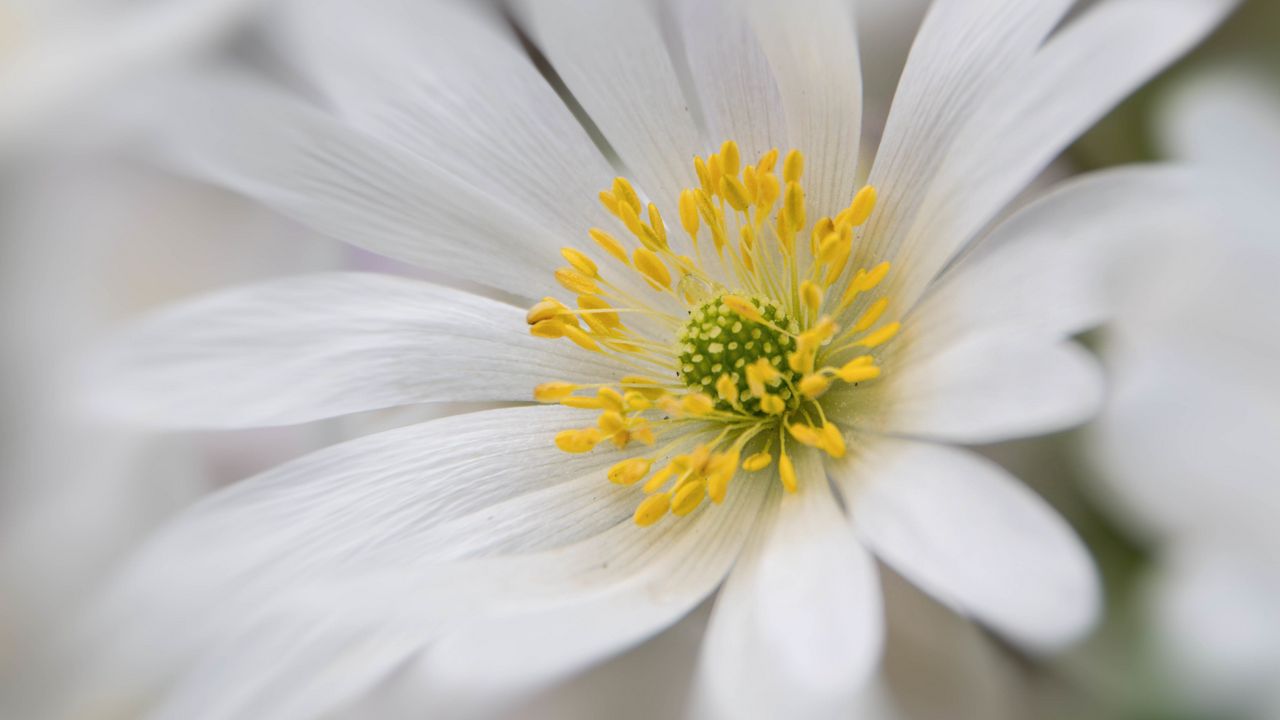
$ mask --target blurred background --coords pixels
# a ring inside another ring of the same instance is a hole
[[[1271,208],[1280,192],[1280,1],[1249,0],[1208,42],[1114,111],[1053,166],[1053,178],[1129,162],[1184,161],[1205,167],[1205,195],[1221,198],[1219,232],[1189,251],[1161,247],[1134,281],[1115,323],[1085,338],[1112,371],[1112,400],[1097,423],[1065,434],[981,448],[1048,498],[1085,538],[1102,570],[1107,591],[1106,619],[1088,640],[1057,658],[1027,658],[892,578],[888,582],[890,634],[886,663],[889,685],[909,716],[921,718],[1083,718],[1161,720],[1280,718],[1280,375],[1280,291],[1274,287],[1280,259],[1280,211]],[[164,518],[214,489],[331,442],[462,408],[386,412],[273,430],[158,435],[92,423],[70,411],[66,394],[78,363],[96,344],[139,314],[179,298],[268,277],[339,268],[374,268],[421,275],[310,232],[252,202],[148,164],[114,122],[114,111],[165,72],[227,54],[270,65],[255,37],[254,18],[269,0],[0,0],[0,405],[0,704],[41,689],[21,669],[134,544]],[[678,712],[680,697],[651,698],[641,688],[655,681],[674,688],[691,674],[706,608],[674,630],[535,699],[521,717],[663,717]],[[875,0],[860,8],[869,123],[881,122],[924,1]],[[374,698],[371,717],[398,700]]]

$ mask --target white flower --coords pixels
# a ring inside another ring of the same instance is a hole
[[[1214,0],[1101,3],[1057,29],[1071,2],[939,2],[922,25],[865,189],[856,187],[860,109],[854,28],[845,3],[687,2],[665,6],[571,0],[522,4],[516,20],[635,181],[622,181],[499,18],[472,4],[313,3],[281,20],[276,37],[328,110],[240,76],[186,84],[158,141],[190,168],[359,245],[512,295],[530,310],[440,286],[373,274],[317,275],[225,292],[160,315],[121,343],[100,400],[157,423],[221,427],[294,422],[412,402],[545,400],[581,407],[523,407],[463,415],[367,437],[294,461],[215,497],[158,536],[104,607],[97,626],[119,641],[101,669],[108,689],[151,679],[163,712],[177,716],[313,716],[355,698],[412,657],[423,667],[432,706],[462,713],[543,685],[659,632],[720,587],[697,678],[704,710],[733,717],[845,713],[878,661],[883,624],[874,555],[950,606],[1030,649],[1050,650],[1084,633],[1097,613],[1098,587],[1090,560],[1063,520],[998,467],[948,443],[978,443],[1059,429],[1085,420],[1100,399],[1097,368],[1069,338],[1101,317],[1091,251],[1151,218],[1173,183],[1160,169],[1122,171],[1074,182],[986,233],[990,221],[1059,151],[1114,103],[1202,36],[1231,4]],[[590,314],[538,298],[565,293],[557,278]],[[740,344],[715,348],[717,327]]]
[[[1280,714],[1280,629],[1275,610],[1280,602],[1280,535],[1275,519],[1280,506],[1280,489],[1275,482],[1280,463],[1275,439],[1280,431],[1280,383],[1274,373],[1280,358],[1280,332],[1274,316],[1280,297],[1275,280],[1280,264],[1275,198],[1280,189],[1280,97],[1268,85],[1229,71],[1218,71],[1188,82],[1165,108],[1163,134],[1174,157],[1197,164],[1204,196],[1214,202],[1208,219],[1167,235],[1140,257],[1143,269],[1108,331],[1104,354],[1114,377],[1114,392],[1090,437],[1111,507],[1119,508],[1134,530],[1158,549],[1151,596],[1164,659],[1178,675],[1181,692],[1210,713],[1263,718]]]

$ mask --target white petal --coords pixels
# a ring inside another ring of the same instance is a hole
[[[724,578],[755,523],[768,486],[762,483],[737,485],[723,506],[704,505],[694,516],[680,519],[667,518],[659,528],[638,528],[629,519],[597,539],[535,557],[535,565],[513,558],[514,572],[536,579],[530,583],[556,587],[550,600],[507,602],[510,610],[469,622],[434,646],[426,653],[422,670],[435,706],[449,707],[460,714],[473,714],[502,705],[637,643],[671,625],[701,602]],[[503,575],[513,571],[498,565]]]
[[[879,263],[900,245],[939,167],[955,148],[954,141],[962,126],[958,119],[967,118],[996,83],[1030,58],[1073,0],[975,0],[971,2],[933,2],[920,29],[904,69],[869,180],[879,191],[880,201],[865,230],[865,259]]]
[[[554,291],[553,271],[562,263],[558,250],[567,240],[562,235],[486,192],[390,143],[362,133],[246,76],[221,75],[199,80],[190,79],[168,93],[152,93],[155,101],[165,106],[147,109],[142,123],[164,157],[187,172],[244,193],[331,236],[410,263],[528,297],[540,297]]]
[[[1233,172],[1248,168],[1250,177],[1275,177],[1280,163],[1280,95],[1272,84],[1241,70],[1216,70],[1179,83],[1171,97],[1160,107],[1158,134],[1167,153],[1172,157],[1210,166],[1220,166]]]
[[[678,192],[697,183],[692,160],[704,147],[662,32],[656,6],[652,2],[628,0],[531,0],[517,6],[533,36],[576,100],[580,103],[652,200],[674,221]]]
[[[770,68],[768,59],[742,3],[731,0],[673,0],[671,5],[680,27],[687,59],[701,103],[712,144],[718,148],[718,143],[731,139],[738,143],[744,162],[753,162],[759,155],[776,146],[782,149],[788,137],[782,94]]]
[[[852,402],[830,411],[853,428],[944,441],[975,444],[1038,435],[1071,427],[1090,419],[1101,406],[1105,384],[1101,369],[1093,356],[1072,342],[1047,340],[1019,333],[1001,332],[975,334],[951,344],[932,342],[927,333],[919,336],[910,329],[901,342],[909,342],[901,362],[892,362],[886,375],[869,388],[857,388],[845,394]]]
[[[964,119],[964,127],[952,139],[951,150],[940,164],[915,217],[903,231],[903,243],[894,256],[904,273],[901,294],[906,302],[912,301],[957,252],[1065,148],[1117,103],[1205,36],[1234,4],[1234,0],[1115,0],[1096,6],[1055,34],[1037,53],[996,85]]]
[[[1041,335],[1055,341],[1094,327],[1111,316],[1118,300],[1117,287],[1129,277],[1117,273],[1138,269],[1121,261],[1145,262],[1145,252],[1160,252],[1171,238],[1187,235],[1198,238],[1205,221],[1194,210],[1200,190],[1190,172],[1164,165],[1101,171],[1068,181],[1000,224],[934,286],[912,311],[908,326],[927,321],[929,336],[1002,328]]]
[[[864,445],[865,450],[832,469],[841,484],[857,530],[881,559],[936,598],[1033,650],[1051,650],[1077,638],[1090,628],[1100,609],[1098,576],[1085,548],[1069,527],[1045,502],[994,464],[963,451],[921,443],[883,439]]]
[[[787,129],[787,146],[801,150],[806,157],[805,185],[815,216],[833,216],[852,200],[859,154],[862,111],[862,83],[852,4],[838,0],[809,0],[797,3],[782,3],[754,0],[747,5],[753,28],[772,71],[779,92]]]
[[[609,219],[596,198],[614,177],[610,166],[492,8],[479,3],[324,0],[309,0],[289,6],[275,27],[278,36],[312,82],[323,90],[344,121],[407,152],[436,171],[474,188],[494,203],[514,207],[541,231],[550,232],[565,242],[585,237],[586,229]]]
[[[806,451],[795,455],[800,489],[796,494],[784,494],[737,565],[716,604],[701,661],[700,689],[709,717],[844,717],[870,681],[881,652],[884,628],[876,567],[837,504],[817,453]]]
[[[291,278],[220,292],[159,313],[119,339],[94,371],[90,387],[95,404],[113,414],[160,425],[191,427],[231,427],[296,423],[336,415],[418,402],[529,400],[535,384],[553,379],[605,381],[622,370],[567,343],[530,337],[521,309],[460,291],[387,275],[336,273]]]

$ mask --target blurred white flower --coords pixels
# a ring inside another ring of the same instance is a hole
[[[1139,256],[1141,264],[1106,338],[1105,357],[1114,378],[1114,391],[1090,437],[1108,499],[1157,550],[1158,573],[1153,581],[1152,598],[1166,660],[1179,675],[1181,690],[1213,710],[1267,719],[1280,713],[1280,624],[1275,608],[1280,607],[1280,487],[1275,480],[1280,469],[1280,384],[1275,369],[1280,361],[1280,329],[1274,317],[1279,304],[1280,216],[1274,201],[1280,190],[1280,96],[1273,87],[1232,71],[1218,71],[1187,82],[1164,108],[1162,134],[1171,155],[1196,165],[1211,214],[1203,222],[1165,236]]]
[[[0,151],[11,150],[66,112],[87,108],[91,100],[108,94],[110,89],[141,74],[166,69],[173,59],[202,50],[240,21],[256,0],[0,0]]]
[[[853,22],[845,3],[689,2],[665,6],[568,0],[521,5],[516,21],[637,183],[623,182],[499,17],[472,3],[304,3],[279,19],[276,37],[327,109],[240,75],[188,82],[157,111],[156,141],[187,167],[358,245],[505,292],[526,305],[565,286],[581,294],[582,315],[543,300],[530,311],[449,288],[375,274],[309,276],[220,293],[157,316],[119,343],[96,401],[149,423],[212,427],[291,423],[399,404],[462,401],[560,400],[568,404],[474,413],[373,435],[289,463],[216,496],[156,536],[97,616],[99,699],[157,703],[159,715],[311,717],[353,700],[412,660],[421,667],[430,706],[458,715],[494,706],[594,663],[671,625],[720,586],[696,678],[703,711],[732,717],[847,714],[878,663],[884,624],[872,553],[949,606],[1033,650],[1053,649],[1085,632],[1097,611],[1097,581],[1087,555],[1062,519],[999,468],[947,443],[977,443],[1051,431],[1085,420],[1099,400],[1099,378],[1091,359],[1067,339],[1102,315],[1093,265],[1101,245],[1168,220],[1162,209],[1182,179],[1152,168],[1079,179],[988,231],[992,220],[1071,140],[1120,99],[1205,34],[1232,4],[1215,0],[1099,3],[1059,27],[1071,1],[938,3],[921,27],[868,178],[875,191],[854,192],[862,110]],[[590,229],[603,254],[561,248]],[[629,463],[650,434],[665,445],[647,462]],[[740,348],[719,347],[716,330],[743,335]],[[645,492],[604,479],[637,481],[654,469]]]

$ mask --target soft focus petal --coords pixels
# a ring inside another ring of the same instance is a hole
[[[118,339],[93,372],[94,404],[112,414],[153,424],[189,427],[228,427],[285,424],[410,403],[445,401],[528,401],[537,383],[571,377],[589,382],[615,377],[620,370],[602,358],[595,361],[566,342],[556,343],[529,336],[521,309],[457,290],[385,275],[347,273],[296,277],[217,293],[161,312]]]
[[[845,717],[866,688],[881,653],[884,627],[876,567],[837,504],[817,453],[806,451],[796,455],[799,492],[782,494],[769,519],[762,518],[758,536],[739,562],[716,603],[701,661],[699,700],[713,717]]]
[[[558,251],[567,239],[486,192],[392,144],[365,134],[249,77],[221,75],[186,81],[165,95],[166,107],[146,109],[151,141],[168,161],[190,173],[249,195],[325,234],[413,264],[533,299],[554,291],[553,272],[563,262]]]
[[[692,163],[693,156],[706,151],[664,36],[656,3],[646,0],[533,0],[517,5],[533,37],[574,96],[595,123],[637,181],[673,222],[677,218],[674,205],[681,189],[697,185]]]
[[[1203,38],[1235,4],[1235,0],[1112,0],[1091,9],[1050,38],[1037,53],[996,84],[965,119],[916,214],[902,231],[902,244],[893,257],[910,275],[901,291],[905,301],[912,301],[962,246],[1020,192],[1066,146],[1125,97]]]
[[[1065,522],[1038,497],[997,466],[963,451],[921,443],[884,439],[862,444],[866,449],[834,467],[831,473],[841,484],[857,530],[880,558],[937,599],[984,623],[1017,642],[1037,650],[1051,650],[1078,638],[1090,628],[1100,609],[1098,577],[1086,549]]]

